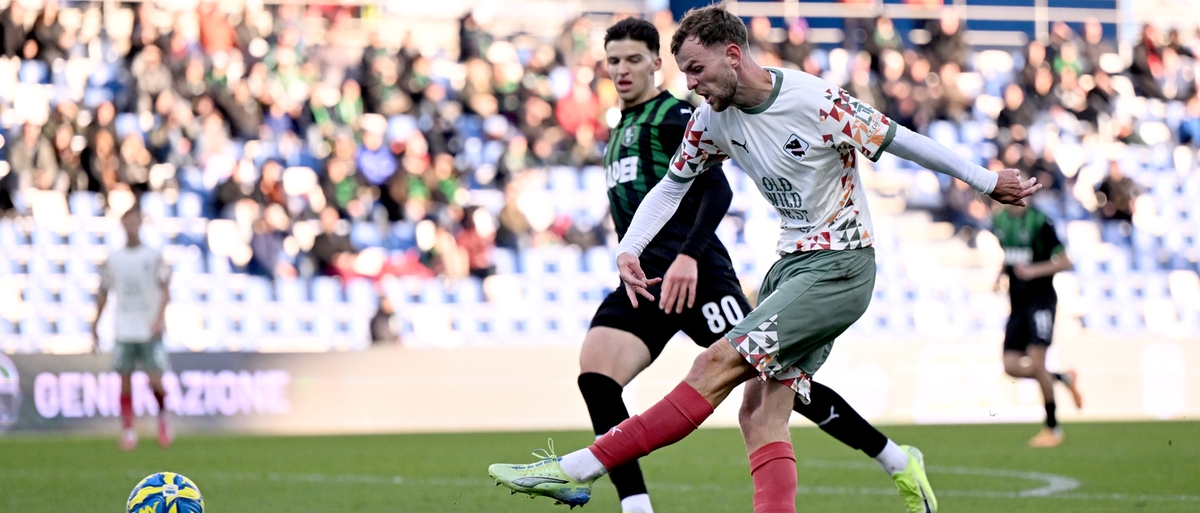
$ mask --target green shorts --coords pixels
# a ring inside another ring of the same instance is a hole
[[[793,388],[807,404],[811,377],[827,359],[835,339],[863,315],[872,297],[875,279],[875,253],[872,247],[862,249],[798,252],[784,255],[769,270],[761,286],[758,305],[726,336],[740,353],[760,372],[763,379],[774,378]]]
[[[149,373],[160,373],[170,370],[166,351],[161,337],[147,342],[125,342],[119,341],[115,344],[113,354],[114,370],[123,374],[132,373],[140,360],[143,370]]]

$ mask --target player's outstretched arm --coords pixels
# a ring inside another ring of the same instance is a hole
[[[1005,169],[998,172],[992,172],[965,159],[953,151],[927,137],[916,133],[903,127],[899,127],[894,138],[886,148],[888,152],[927,168],[962,180],[980,192],[1002,203],[1023,206],[1027,206],[1026,198],[1041,188],[1034,178],[1022,181],[1018,171],[1014,169]]]
[[[645,288],[659,282],[661,278],[647,279],[642,270],[638,258],[643,250],[672,216],[690,187],[692,180],[680,181],[671,178],[667,178],[660,181],[647,195],[640,204],[629,227],[617,248],[617,266],[633,307],[637,306],[637,294],[653,302],[654,298]]]
[[[710,242],[715,235],[715,231],[728,211],[734,195],[722,168],[715,167],[699,175],[695,180],[697,190],[692,193],[702,193],[695,220],[687,238],[682,245],[679,253],[663,278],[663,283],[659,306],[664,311],[678,313],[694,306],[698,279],[698,269],[697,262],[708,248]]]

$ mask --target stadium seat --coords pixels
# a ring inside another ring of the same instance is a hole
[[[516,252],[509,248],[498,247],[493,250],[492,255],[494,266],[495,264],[497,274],[513,274],[518,272],[516,256]]]
[[[93,217],[99,215],[100,211],[97,194],[87,191],[75,191],[70,194],[69,199],[69,207],[71,215],[82,217]]]
[[[374,313],[377,307],[378,296],[374,284],[369,280],[359,278],[350,280],[346,286],[346,293],[347,299],[353,311]]]
[[[452,290],[453,302],[459,304],[475,304],[484,301],[484,297],[482,284],[482,280],[472,277],[469,277],[457,280],[453,283]]]
[[[177,204],[178,217],[187,219],[192,218],[202,217],[204,209],[204,201],[203,197],[195,192],[181,192]]]
[[[339,279],[335,277],[321,276],[313,277],[312,283],[313,301],[322,308],[335,305],[341,302],[342,285]]]

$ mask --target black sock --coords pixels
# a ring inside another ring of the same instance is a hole
[[[876,429],[856,412],[838,393],[826,386],[814,381],[812,381],[810,393],[810,404],[806,405],[801,402],[798,395],[794,402],[794,410],[815,423],[825,432],[850,447],[862,451],[873,458],[879,455],[887,444],[888,438]]]
[[[1057,427],[1056,410],[1056,404],[1053,402],[1048,402],[1045,404],[1046,418],[1046,426],[1053,429],[1053,428]]]
[[[1057,381],[1064,382],[1064,383],[1068,382],[1067,376],[1063,373],[1051,373],[1051,374]]]
[[[579,376],[578,385],[589,411],[592,420],[594,432],[597,436],[604,434],[624,420],[630,418],[622,397],[622,387],[610,377],[595,373],[584,373]],[[609,470],[609,476],[621,499],[634,495],[646,493],[646,487],[639,463],[635,460],[619,467]]]

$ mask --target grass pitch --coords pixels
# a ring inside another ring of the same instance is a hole
[[[567,511],[546,498],[528,499],[493,486],[485,471],[489,462],[532,462],[531,452],[553,437],[560,455],[590,442],[590,432],[298,437],[184,436],[168,451],[159,450],[153,439],[144,439],[138,451],[118,453],[113,438],[0,437],[0,512],[121,511],[130,489],[144,476],[163,469],[183,473],[195,481],[204,495],[208,513],[325,512],[544,512]],[[1051,450],[1031,450],[1024,443],[1037,429],[1036,425],[890,426],[883,430],[895,440],[921,447],[943,512],[1200,512],[1200,423],[1193,422],[1066,424],[1067,444]],[[736,430],[706,429],[641,461],[658,512],[750,512],[751,482],[742,442]],[[812,428],[792,431],[798,456],[798,511],[845,512],[903,512],[891,482],[871,460]],[[613,487],[603,478],[585,512],[620,512]]]

